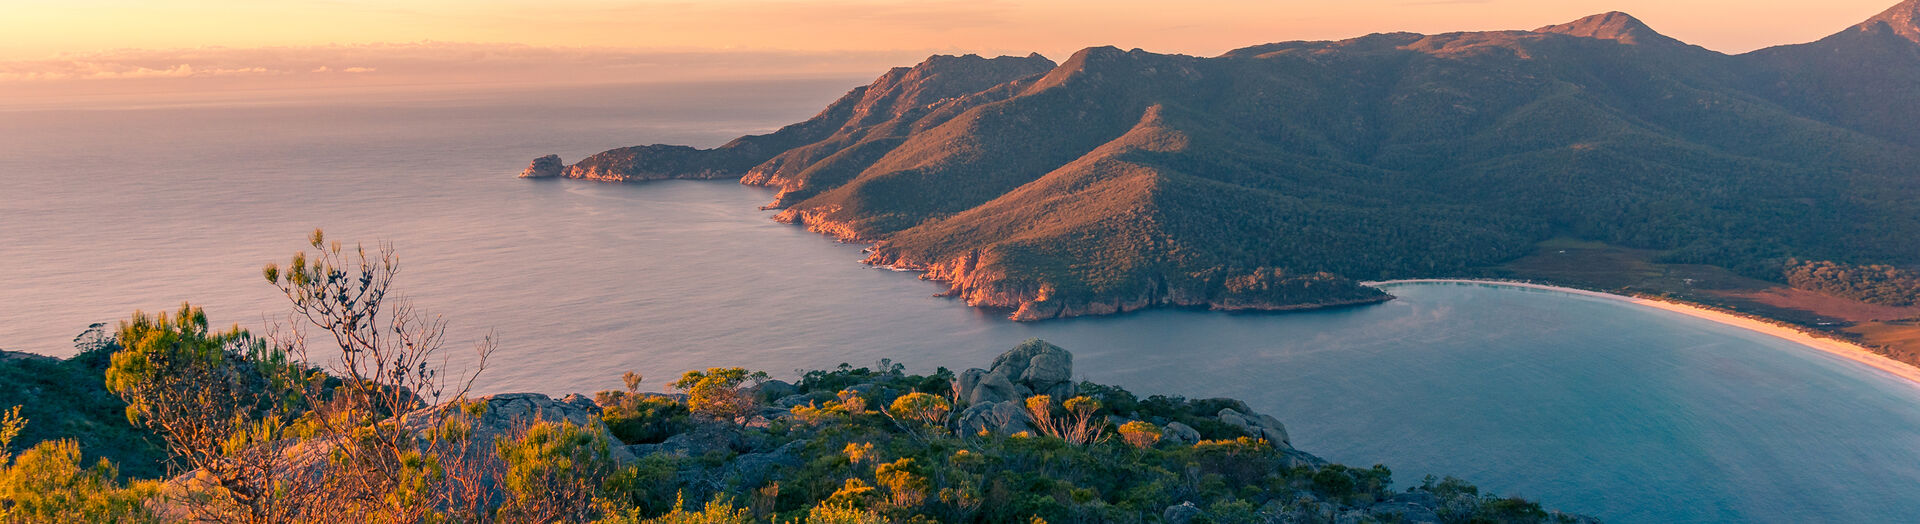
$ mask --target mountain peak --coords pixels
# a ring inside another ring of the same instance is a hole
[[[1533,31],[1539,33],[1554,33],[1578,37],[1614,40],[1624,44],[1636,45],[1645,44],[1680,44],[1677,40],[1662,35],[1638,19],[1624,12],[1614,11],[1590,16],[1564,24],[1542,27]]]
[[[1869,19],[1856,28],[1871,31],[1882,25],[1893,32],[1911,41],[1920,42],[1920,0],[1906,0]]]

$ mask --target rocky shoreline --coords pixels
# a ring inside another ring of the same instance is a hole
[[[862,263],[894,270],[919,272],[921,279],[942,283],[949,288],[938,296],[957,298],[969,306],[1011,311],[1010,320],[1026,322],[1077,317],[1119,314],[1160,307],[1201,308],[1217,311],[1253,312],[1281,312],[1368,305],[1389,301],[1396,298],[1386,292],[1368,293],[1361,297],[1308,302],[1266,300],[1251,293],[1231,293],[1220,290],[1217,282],[1190,278],[1177,284],[1165,277],[1154,278],[1136,292],[1120,296],[1061,296],[1051,284],[1024,282],[1010,277],[997,266],[982,264],[979,251],[938,263],[920,263],[877,244]]]

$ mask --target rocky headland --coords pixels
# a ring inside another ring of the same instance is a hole
[[[1246,498],[1260,504],[1233,515],[1210,515],[1205,499],[1173,500],[1152,512],[1159,522],[1390,522],[1423,523],[1457,522],[1497,500],[1449,485],[1424,484],[1362,496],[1322,490],[1312,483],[1368,482],[1373,470],[1354,470],[1295,449],[1283,423],[1234,399],[1137,398],[1120,388],[1073,381],[1073,354],[1049,343],[1033,339],[1002,354],[986,368],[969,369],[949,378],[906,375],[897,368],[864,368],[810,373],[798,384],[769,379],[748,389],[760,408],[736,421],[692,416],[670,430],[619,444],[613,455],[623,464],[670,469],[660,480],[680,487],[680,496],[695,500],[744,494],[773,484],[798,488],[822,461],[847,460],[841,453],[850,443],[892,440],[895,451],[953,445],[990,455],[1024,440],[1048,438],[1030,403],[1040,395],[1051,399],[1092,398],[1104,405],[1093,423],[1105,428],[1109,439],[1119,440],[1119,429],[1140,421],[1157,428],[1155,449],[1174,450],[1251,445],[1262,450],[1244,459],[1259,470],[1239,474],[1312,479],[1289,486],[1271,487]],[[618,436],[603,419],[628,425],[621,412],[638,398],[654,404],[685,405],[687,395],[654,393],[600,394],[596,402],[575,394],[559,401],[541,394],[515,393],[477,399],[490,407],[472,426],[475,435],[506,436],[530,417],[588,425],[593,432],[611,440]],[[940,380],[940,392],[954,407],[929,433],[897,418],[881,432],[850,438],[836,424],[852,424],[877,412],[858,407],[836,411],[854,403],[884,412],[901,397],[927,390],[931,380]],[[409,416],[410,424],[433,427],[453,409],[427,408]],[[1586,522],[1586,517],[1550,513],[1561,522]],[[933,435],[951,435],[960,440],[939,440]]]

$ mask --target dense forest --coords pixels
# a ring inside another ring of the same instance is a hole
[[[1057,64],[1040,57],[936,57],[914,67],[896,69],[843,97],[811,120],[708,150],[623,149],[533,174],[621,180],[738,174],[742,182],[777,187],[778,218],[842,238],[875,243],[869,263],[924,270],[973,305],[1007,308],[1021,321],[1165,305],[1271,309],[1370,301],[1354,280],[1451,276],[1521,257],[1546,238],[1563,236],[1658,252],[1664,262],[1714,265],[1778,283],[1788,258],[1909,267],[1920,263],[1920,246],[1904,240],[1920,234],[1920,149],[1909,123],[1920,116],[1919,1],[1911,0],[1822,41],[1728,56],[1665,37],[1629,15],[1610,13],[1529,31],[1370,35],[1345,41],[1266,43],[1207,58],[1104,47],[1084,50]],[[1304,292],[1247,297],[1227,283],[1275,273],[1297,276]]]
[[[1856,266],[1823,261],[1811,261],[1789,260],[1786,264],[1785,275],[1789,284],[1795,287],[1887,306],[1913,306],[1920,303],[1920,273],[1883,265]]]
[[[1589,522],[1522,499],[1496,496],[1453,477],[1395,484],[1389,468],[1334,465],[1293,447],[1283,424],[1235,400],[1136,395],[1120,388],[1072,380],[1071,353],[1040,340],[1027,341],[981,369],[911,374],[898,362],[804,372],[794,384],[742,368],[691,370],[652,393],[644,376],[626,373],[624,389],[555,399],[534,393],[470,396],[469,389],[495,348],[487,341],[476,346],[477,372],[449,374],[444,323],[391,294],[397,266],[389,248],[350,248],[314,232],[308,250],[262,272],[287,298],[295,325],[274,327],[263,336],[237,326],[218,330],[191,304],[159,315],[136,312],[112,331],[96,325],[76,339],[76,356],[65,360],[0,351],[0,432],[0,523],[287,522],[570,522],[686,524],[949,522]]]

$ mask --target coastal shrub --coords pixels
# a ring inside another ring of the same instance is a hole
[[[1516,497],[1492,498],[1483,502],[1475,516],[1474,522],[1512,523],[1529,522],[1540,522],[1550,516],[1539,504]]]
[[[1132,393],[1117,386],[1103,385],[1084,381],[1078,384],[1077,389],[1080,395],[1085,396],[1099,400],[1109,412],[1125,416],[1138,418],[1141,408],[1140,400]]]
[[[595,501],[603,514],[608,516],[633,515],[635,519],[648,515],[658,515],[669,512],[679,504],[685,492],[679,484],[679,471],[692,461],[672,454],[649,454],[614,470],[607,478],[602,490],[602,499]]]
[[[891,508],[900,509],[911,509],[917,507],[927,498],[930,482],[926,476],[926,471],[917,464],[913,458],[902,458],[890,463],[881,464],[876,467],[875,476],[879,484],[887,489],[888,502]]]
[[[915,382],[914,391],[941,396],[951,395],[952,391],[952,385],[955,379],[955,374],[946,367],[938,367],[934,373],[926,376],[910,376],[909,379]]]
[[[814,370],[803,373],[800,381],[796,386],[802,393],[821,392],[836,393],[854,385],[872,383],[888,374],[885,370],[878,372],[866,367],[855,368],[846,363],[841,363],[833,370]]]
[[[1249,501],[1237,498],[1225,498],[1213,502],[1207,505],[1202,513],[1195,518],[1194,524],[1232,524],[1261,522],[1265,520],[1259,515],[1258,508]]]
[[[512,522],[584,521],[591,514],[597,500],[604,500],[608,494],[603,492],[615,470],[608,440],[598,433],[569,422],[552,422],[541,420],[529,426],[517,437],[500,439],[496,443],[496,452],[506,466],[502,481],[507,497],[498,511],[499,518]],[[589,419],[587,426],[594,426],[596,421]]]
[[[763,372],[750,372],[742,368],[716,368],[699,371],[689,371],[670,386],[688,394],[688,407],[693,413],[719,420],[734,420],[743,418],[753,413],[757,404],[753,394],[743,389],[743,385],[749,382],[764,382],[769,376]]]
[[[810,508],[805,517],[805,524],[886,524],[891,522],[875,511],[862,509],[847,505],[838,505],[824,502]]]
[[[928,393],[916,391],[896,398],[888,408],[887,413],[896,419],[931,427],[936,427],[943,424],[951,410],[951,405],[946,398]]]
[[[1142,421],[1129,421],[1118,428],[1119,433],[1127,444],[1136,448],[1143,449],[1153,447],[1160,439],[1163,431],[1158,427],[1150,423]]]
[[[23,452],[0,469],[0,522],[45,524],[84,523],[135,523],[158,522],[146,504],[158,492],[158,484],[152,481],[138,481],[123,485],[118,478],[118,469],[103,458],[91,466],[83,466],[79,444],[71,439],[43,442]]]
[[[1096,419],[1095,415],[1102,408],[1098,400],[1084,396],[1071,397],[1062,402],[1057,413],[1051,397],[1047,395],[1034,395],[1026,399],[1027,412],[1036,428],[1046,435],[1076,445],[1088,444],[1097,441],[1104,432],[1106,421]]]
[[[595,394],[595,403],[602,408],[602,420],[617,439],[626,444],[658,443],[673,435],[686,431],[693,426],[689,418],[691,412],[685,404],[673,398],[660,395],[649,395],[618,391],[603,391]]]
[[[748,508],[740,508],[725,500],[708,501],[699,511],[687,511],[684,507],[684,500],[678,500],[670,512],[654,518],[643,518],[633,511],[627,511],[597,520],[594,524],[755,524],[755,520]]]
[[[840,391],[836,400],[829,401],[823,405],[810,402],[806,405],[795,406],[789,410],[794,419],[805,424],[820,425],[841,421],[852,422],[865,415],[871,415],[876,412],[867,409],[867,400],[856,391],[849,389]]]

